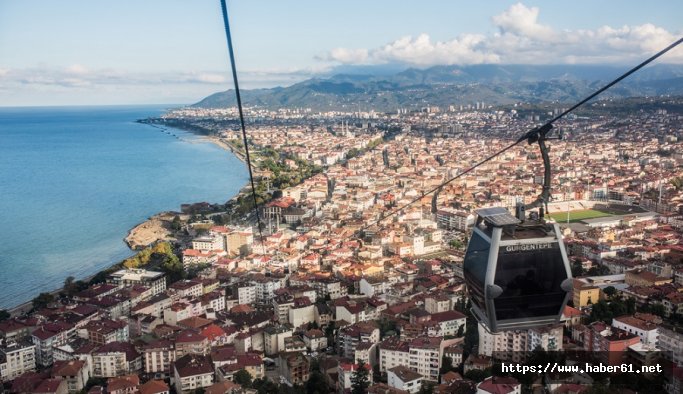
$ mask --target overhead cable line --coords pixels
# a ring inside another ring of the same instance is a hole
[[[241,129],[242,137],[245,150],[245,156],[247,164],[252,192],[252,196],[256,214],[258,230],[262,248],[265,249],[263,234],[262,229],[262,224],[260,216],[252,167],[248,142],[247,138],[244,114],[239,86],[237,73],[232,41],[226,4],[226,0],[221,0],[222,15],[224,24],[233,79]]]

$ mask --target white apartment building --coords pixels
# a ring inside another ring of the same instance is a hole
[[[538,327],[528,330],[527,343],[527,351],[532,351],[539,347],[546,351],[561,351],[563,348],[563,337],[564,333],[562,323],[554,325],[550,325],[542,327]]]
[[[286,338],[292,337],[293,333],[292,327],[288,325],[281,325],[279,326],[271,326],[267,327],[264,331],[264,351],[267,356],[274,355],[284,350],[285,346],[284,342]]]
[[[563,327],[561,324],[544,326],[526,330],[507,330],[493,334],[480,323],[478,324],[479,336],[479,355],[494,356],[503,360],[518,362],[523,362],[527,352],[530,352],[539,347],[546,351],[562,350],[563,336]]]
[[[252,284],[246,285],[240,285],[237,290],[238,300],[238,304],[252,304],[256,302],[256,286]]]
[[[262,303],[270,303],[274,297],[274,292],[280,288],[285,287],[286,283],[286,278],[273,278],[275,277],[264,280],[260,280],[252,282],[256,287],[256,298],[257,302]]]
[[[143,285],[150,288],[152,297],[165,291],[166,287],[166,278],[164,272],[151,271],[143,269],[123,269],[113,273],[108,277],[107,281],[118,286],[126,287],[136,285]]]
[[[195,297],[201,296],[203,293],[203,285],[201,281],[197,280],[182,280],[172,284],[170,287],[171,290],[180,297],[190,298]]]
[[[0,379],[3,381],[9,381],[26,372],[33,371],[36,369],[36,354],[35,356],[36,347],[33,343],[27,342],[14,342],[5,347],[0,347]]]
[[[163,378],[170,375],[172,362],[175,362],[176,358],[175,346],[170,340],[162,339],[149,343],[142,348],[144,360],[144,372],[150,374],[154,374],[156,378]]]
[[[612,322],[612,326],[621,329],[625,331],[639,336],[642,343],[650,345],[656,345],[659,337],[659,326],[654,323],[642,320],[633,316],[621,316],[619,317],[615,317]]]
[[[289,310],[288,315],[288,322],[294,327],[301,327],[303,324],[315,322],[315,306],[309,301],[307,305],[305,304],[299,304],[295,303]]]
[[[419,337],[414,339],[410,343],[409,358],[409,362],[408,366],[414,371],[418,373],[428,380],[438,382],[439,378],[439,371],[441,364],[441,337]]]
[[[447,311],[451,310],[451,299],[446,295],[432,295],[425,298],[425,309],[428,313],[433,314]]]
[[[224,243],[223,238],[218,234],[211,233],[210,235],[194,239],[193,238],[192,245],[192,249],[197,250],[204,252],[217,251],[224,251]]]
[[[53,362],[53,347],[64,345],[75,336],[76,332],[73,326],[65,323],[48,323],[33,331],[32,336],[32,341],[35,346],[36,356],[36,364],[43,366],[50,366]]]
[[[385,372],[390,369],[400,365],[409,365],[409,344],[404,341],[400,341],[398,337],[390,337],[379,344],[380,354],[379,358],[380,364],[380,371]]]
[[[662,350],[665,357],[670,358],[672,362],[679,366],[683,366],[683,333],[662,327],[659,328],[658,343],[657,347]]]
[[[485,355],[491,357],[495,353],[497,357],[503,360],[518,362],[523,362],[524,353],[527,349],[528,330],[507,330],[496,333],[492,333],[480,323],[478,324],[479,342],[479,346],[478,350],[480,355]]]
[[[218,260],[218,256],[217,252],[213,251],[206,252],[198,250],[192,249],[185,249],[183,252],[183,259],[182,257],[183,266],[186,267],[194,265],[205,264],[215,264]]]
[[[419,392],[421,388],[424,377],[420,374],[405,366],[400,365],[392,368],[387,371],[387,384],[393,388],[406,391],[412,394]]]
[[[347,287],[343,285],[340,281],[336,280],[322,280],[313,282],[312,285],[315,289],[317,294],[317,299],[324,299],[328,296],[333,300],[339,298],[347,296],[348,291]]]
[[[186,355],[178,359],[174,364],[174,384],[177,393],[182,394],[210,386],[214,383],[214,372],[212,364],[207,356],[199,355]]]
[[[121,376],[129,374],[137,374],[142,368],[142,358],[133,345],[129,343],[114,342],[104,345],[92,354],[93,362],[93,377],[103,377],[107,378]]]
[[[437,209],[436,219],[439,227],[447,229],[453,229],[461,231],[465,231],[474,224],[475,217],[473,214],[447,207]]]
[[[85,388],[90,377],[90,370],[88,361],[84,360],[66,360],[62,361],[56,361],[52,369],[51,377],[60,378],[66,382],[68,392],[74,394],[80,392]]]

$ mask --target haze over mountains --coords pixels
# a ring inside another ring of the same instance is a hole
[[[487,104],[508,104],[518,102],[573,102],[584,97],[626,71],[629,67],[582,65],[474,65],[470,66],[436,66],[424,69],[411,68],[387,75],[383,73],[344,73],[325,78],[314,78],[290,86],[265,89],[242,90],[242,98],[245,106],[258,106],[271,109],[282,108],[311,108],[315,110],[363,110],[392,111],[398,108],[416,109],[429,106],[465,105],[483,101]],[[683,66],[661,64],[642,69],[605,93],[602,97],[625,97],[659,95],[683,95]],[[234,91],[230,90],[213,94],[192,106],[210,108],[231,106],[235,105]]]

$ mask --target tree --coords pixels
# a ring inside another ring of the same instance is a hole
[[[423,379],[420,389],[418,393],[421,394],[432,394],[434,389],[434,384],[435,383],[424,380]]]
[[[481,382],[482,381],[488,377],[492,375],[490,368],[484,369],[486,370],[475,369],[469,370],[466,374],[465,372],[464,378],[471,380],[477,383]]]
[[[439,372],[441,376],[442,375],[449,372],[450,371],[454,370],[453,365],[452,367],[453,362],[452,358],[445,355],[442,358],[442,365]]]
[[[70,297],[74,295],[79,289],[74,277],[72,276],[68,276],[64,281],[63,287],[63,291],[64,291],[66,295]]]
[[[34,309],[41,309],[47,307],[47,305],[53,302],[54,302],[54,296],[50,293],[44,292],[42,293],[41,293],[36,297],[32,300],[32,305]]]
[[[1,311],[0,309],[0,322],[3,321],[7,320],[11,317],[10,313],[6,310],[2,309]]]
[[[454,239],[449,242],[449,246],[450,246],[455,249],[461,249],[463,246],[462,242],[458,240]]]
[[[90,377],[87,382],[84,390],[87,392],[88,390],[94,386],[98,386],[98,385],[103,387],[107,384],[107,379],[105,378],[100,378]]]
[[[661,303],[657,302],[651,306],[651,313],[657,315],[661,317],[665,317],[666,313],[664,305]]]
[[[379,364],[377,364],[373,366],[373,383],[387,383],[387,379],[385,375],[381,372]]]
[[[605,300],[600,300],[592,306],[590,315],[589,320],[590,322],[601,321],[608,322],[606,323],[610,324],[613,317],[612,310]]]
[[[360,361],[357,368],[353,373],[351,377],[351,384],[352,388],[351,393],[354,394],[365,394],[370,384],[369,379],[369,373],[364,362]]]
[[[604,288],[603,291],[607,297],[611,299],[612,298],[616,295],[617,291],[615,287],[613,286],[608,286]]]
[[[582,276],[586,273],[580,261],[575,261],[571,266],[571,270],[572,274],[574,277],[578,277]]]
[[[177,215],[175,215],[171,223],[171,226],[170,226],[173,231],[178,231],[182,228],[182,224],[179,216]]]
[[[311,373],[308,380],[305,385],[306,393],[309,394],[326,394],[330,391],[324,376],[321,372],[316,370]]]
[[[610,271],[608,267],[603,265],[595,265],[588,270],[586,274],[589,276],[596,276],[607,275],[611,272]]]
[[[250,373],[244,369],[240,369],[240,370],[236,372],[233,376],[233,381],[238,384],[242,386],[244,388],[249,388],[251,385],[252,381],[252,377]]]
[[[396,334],[398,330],[397,324],[395,320],[388,318],[384,316],[380,318],[379,323],[380,335],[382,339],[390,333]]]
[[[626,299],[625,303],[627,311],[627,314],[632,315],[636,312],[636,303],[634,298],[630,297]]]
[[[466,326],[464,325],[460,325],[456,334],[456,338],[457,337],[459,338],[464,336],[464,331]]]
[[[257,390],[258,394],[276,394],[279,392],[277,384],[266,378],[257,378],[252,383],[252,388]]]
[[[609,307],[610,305],[610,311],[613,317],[616,317],[621,316],[627,314],[627,308],[623,301],[619,300],[615,300],[610,302]]]

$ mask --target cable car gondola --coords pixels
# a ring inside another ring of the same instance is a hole
[[[572,283],[571,274],[566,252],[558,226],[554,223],[545,223],[540,220],[527,220],[523,222],[509,213],[505,208],[496,207],[477,210],[477,223],[474,227],[465,257],[464,272],[472,303],[472,308],[476,318],[492,332],[508,329],[520,329],[558,322],[564,307],[568,301]]]

